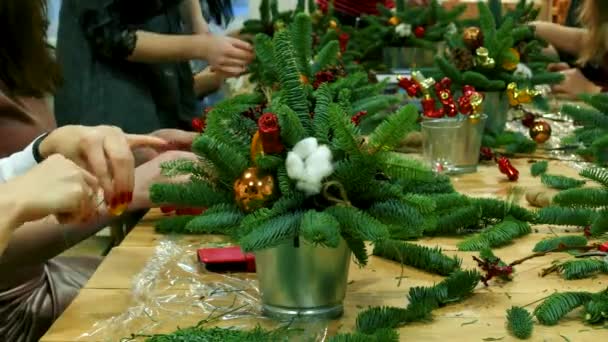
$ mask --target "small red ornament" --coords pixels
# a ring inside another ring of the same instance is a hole
[[[535,120],[535,116],[534,115],[530,113],[526,113],[522,119],[521,118],[521,122],[525,127],[530,128],[534,125]]]
[[[351,122],[356,126],[358,126],[359,125],[362,118],[368,114],[368,112],[364,110],[357,113],[353,116],[351,118]]]
[[[324,71],[320,71],[315,74],[315,80],[313,83],[313,88],[316,89],[323,83],[330,83],[336,80],[335,75],[330,71],[326,70]]]
[[[506,157],[500,156],[497,161],[500,172],[506,175],[510,181],[516,181],[518,180],[519,172],[510,162]]]
[[[161,206],[160,209],[163,214],[167,215],[173,212],[177,208],[170,206]]]
[[[191,123],[192,127],[196,132],[203,133],[205,129],[206,125],[205,120],[201,118],[194,118]]]
[[[480,160],[485,161],[489,161],[494,159],[494,153],[491,148],[483,146],[483,147],[480,148]]]
[[[198,208],[177,208],[175,211],[176,215],[187,215],[196,216],[201,215],[204,211],[204,209]]]
[[[259,118],[258,123],[258,129],[262,143],[264,153],[271,154],[281,153],[284,147],[283,146],[280,139],[280,128],[278,123],[278,119],[276,115],[272,113],[265,113]]]
[[[430,97],[425,97],[425,98],[421,100],[421,105],[423,109],[423,115],[430,118],[439,118],[443,117],[443,111],[441,110],[436,110],[435,105],[435,99],[434,99]]]
[[[600,251],[608,253],[608,242],[605,242],[599,246],[598,249]]]
[[[415,80],[408,78],[404,77],[400,77],[398,82],[398,86],[407,92],[410,97],[414,97],[419,96],[420,92],[421,94],[422,89],[419,83]]]
[[[469,85],[465,85],[464,87],[463,85],[463,92],[462,96],[458,99],[458,106],[460,111],[463,115],[467,115],[471,114],[474,110],[473,106],[471,102],[471,97],[476,94],[478,94],[474,87]]]
[[[426,30],[425,29],[423,26],[417,26],[414,30],[414,35],[418,38],[423,38],[425,35]]]
[[[340,48],[340,52],[343,53],[346,51],[349,40],[350,39],[350,35],[346,33],[341,33],[343,34],[340,34],[338,39],[339,41]]]

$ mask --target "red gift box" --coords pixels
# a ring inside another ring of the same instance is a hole
[[[208,271],[221,273],[228,272],[249,272],[253,273],[256,271],[255,264],[255,258],[253,254],[250,253],[244,254],[239,246],[230,246],[232,247],[214,248],[204,248],[197,251],[199,262],[205,265],[205,267]]]

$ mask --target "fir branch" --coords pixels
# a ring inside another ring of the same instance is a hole
[[[411,206],[394,199],[375,203],[366,211],[384,224],[397,226],[405,230],[416,230],[416,232],[412,232],[414,236],[422,233],[419,228],[423,225],[423,217],[420,212]]]
[[[590,105],[601,113],[608,114],[608,94],[603,93],[593,94],[588,94],[584,93],[579,95],[579,99]]]
[[[419,320],[421,320],[417,315],[413,315],[411,310],[394,307],[373,307],[359,313],[356,320],[356,328],[359,333],[372,334],[378,330],[387,329],[392,329],[404,324]],[[425,316],[429,316],[431,309],[429,309]]]
[[[598,212],[596,216],[591,225],[590,230],[591,235],[595,237],[599,237],[608,232],[608,210],[603,210]]]
[[[542,224],[567,225],[570,226],[587,226],[591,224],[595,216],[594,211],[588,209],[578,208],[545,207],[538,211],[538,219],[537,223]]]
[[[456,84],[464,84],[462,73],[451,63],[448,60],[441,56],[437,55],[435,58],[435,64],[439,67],[441,71],[445,76],[449,78]],[[473,86],[479,86],[478,84]]]
[[[546,299],[534,310],[534,314],[540,323],[544,325],[554,325],[558,324],[559,320],[576,308],[585,304],[590,300],[592,296],[591,293],[585,292],[565,292],[561,293],[554,293]]]
[[[436,204],[436,211],[442,211],[448,209],[452,209],[458,207],[467,206],[471,204],[471,199],[468,197],[459,193],[451,193],[447,194],[440,194],[432,197]]]
[[[179,215],[177,216],[167,217],[160,220],[155,223],[155,229],[157,233],[166,234],[181,234],[186,233],[185,227],[192,219],[196,217],[191,215]]]
[[[242,248],[245,252],[250,252],[275,247],[281,244],[292,240],[296,235],[302,216],[302,212],[292,212],[271,218],[267,221],[256,227],[239,241]]]
[[[598,273],[608,273],[608,264],[604,260],[598,259],[577,259],[573,260],[569,260],[561,264],[559,267],[560,270],[565,279],[569,280],[576,279],[582,279],[587,278],[594,275]]]
[[[348,118],[338,104],[332,103],[329,107],[329,112],[330,120],[334,135],[333,139],[333,143],[336,148],[350,154],[360,154],[360,145],[362,141],[359,130]]]
[[[266,173],[273,173],[282,166],[283,166],[285,162],[284,159],[276,155],[272,155],[258,154],[255,158],[255,163],[259,170]]]
[[[406,193],[399,199],[403,202],[412,206],[417,209],[420,213],[424,215],[432,213],[435,209],[435,203],[432,197],[428,196],[415,194],[411,193]],[[383,191],[387,191],[389,189],[382,189]]]
[[[599,293],[594,294],[589,301],[585,304],[584,311],[584,317],[585,321],[591,324],[597,324],[608,320],[608,289]]]
[[[585,169],[580,172],[581,176],[592,180],[608,188],[608,170],[605,168],[591,168],[589,169]]]
[[[310,120],[308,104],[305,91],[300,80],[300,75],[298,71],[296,60],[290,34],[288,30],[282,30],[275,35],[274,40],[274,52],[275,62],[277,67],[282,90],[285,94],[287,103],[292,110],[296,113],[302,125],[308,130],[310,126]]]
[[[570,249],[575,249],[579,247],[583,247],[587,245],[587,239],[583,236],[564,236],[546,239],[545,239],[538,242],[533,249],[533,252],[547,252],[555,250],[559,248],[563,250]]]
[[[280,105],[276,113],[278,117],[280,128],[281,126],[280,133],[283,141],[290,147],[295,146],[298,142],[307,137],[306,129],[299,118],[297,113],[293,111],[290,107],[284,105]]]
[[[277,181],[279,190],[281,194],[281,195],[286,196],[293,194],[295,190],[293,182],[289,177],[287,173],[286,165],[282,165],[278,168],[277,173]]]
[[[337,40],[333,40],[324,45],[323,47],[314,58],[314,63],[312,69],[313,75],[320,71],[325,69],[332,65],[335,65],[337,61],[339,50],[339,44]]]
[[[257,34],[254,39],[254,47],[256,59],[260,65],[260,69],[263,70],[263,74],[262,81],[266,84],[271,84],[275,82],[278,78],[275,67],[274,60],[273,44],[271,38],[264,34]]]
[[[507,218],[503,221],[491,227],[487,228],[477,235],[470,237],[458,243],[458,249],[462,251],[472,251],[481,250],[485,248],[491,248],[503,246],[513,241],[514,239],[531,233],[530,225],[525,222]]]
[[[228,211],[220,212],[205,213],[192,219],[184,228],[187,232],[197,234],[223,234],[227,235],[231,234],[232,229],[238,226],[243,216],[239,211],[233,209]]]
[[[465,206],[445,213],[439,217],[436,229],[425,232],[430,235],[451,235],[460,233],[464,229],[478,224],[481,217],[481,210],[476,206]]]
[[[540,162],[535,162],[531,167],[531,172],[532,176],[536,176],[535,177],[543,174],[547,171],[548,165],[548,161],[538,161]]]
[[[608,206],[608,189],[600,188],[584,188],[582,189],[572,189],[561,191],[554,196],[552,202],[558,206],[576,208],[578,207],[583,208],[596,208]]]
[[[329,342],[399,342],[399,334],[396,330],[392,329],[378,329],[372,334],[366,334],[357,332],[345,334],[339,334],[334,336],[329,339]]]
[[[368,115],[372,115],[400,102],[400,100],[397,96],[391,95],[378,95],[370,96],[363,98],[358,98],[351,94],[351,98],[356,99],[360,99],[352,103],[352,113],[357,113],[361,111],[367,111]]]
[[[345,240],[349,248],[355,257],[357,264],[361,267],[367,265],[368,259],[368,255],[367,248],[364,241],[360,238],[355,237],[347,233],[342,232],[342,236]]]
[[[328,83],[324,83],[315,91],[314,95],[316,102],[314,113],[313,124],[314,135],[320,143],[325,144],[329,143],[330,120],[329,109],[330,104],[332,101],[332,94]]]
[[[201,177],[205,177],[206,173],[202,170],[197,161],[186,159],[178,159],[169,161],[161,163],[161,171],[162,175],[169,177],[173,177],[181,175],[195,175]]]
[[[418,117],[417,109],[412,105],[407,105],[395,114],[391,115],[376,128],[369,137],[368,145],[373,152],[392,149],[400,143],[406,133],[412,130]]]
[[[340,224],[341,230],[356,238],[366,241],[378,242],[387,239],[389,235],[388,227],[368,214],[354,207],[342,206],[333,206],[324,211],[334,216]]]
[[[291,26],[291,32],[292,44],[294,48],[294,52],[298,63],[298,68],[302,74],[309,78],[313,76],[311,71],[311,67],[310,63],[312,55],[312,25],[310,16],[305,13],[297,13]]]
[[[230,193],[216,189],[208,183],[201,181],[193,181],[188,183],[170,184],[159,183],[153,184],[150,188],[150,199],[153,203],[160,204],[168,204],[189,207],[208,207],[222,203],[232,203],[233,199]]]
[[[442,253],[441,248],[437,247],[433,248],[392,240],[386,240],[375,244],[373,255],[392,260],[402,264],[440,275],[448,275],[460,268],[462,260],[456,256],[450,257]]]
[[[548,187],[560,190],[564,190],[568,189],[577,188],[582,186],[586,183],[585,181],[576,179],[569,177],[558,175],[541,174],[541,182]]]
[[[194,152],[208,160],[215,166],[222,180],[228,184],[232,185],[233,181],[241,175],[249,165],[248,158],[237,151],[231,146],[216,140],[206,135],[200,135],[194,142],[192,148]]]
[[[393,179],[409,179],[417,181],[430,181],[436,178],[434,173],[419,161],[411,158],[406,158],[401,154],[393,152],[379,152],[377,155],[377,167],[381,169],[387,176]]]
[[[528,222],[535,222],[536,218],[536,214],[526,209],[511,202],[488,198],[477,198],[473,200],[473,204],[479,206],[481,210],[481,216],[485,219],[495,219],[502,220],[509,216],[511,216],[521,221]]]
[[[397,181],[402,187],[404,191],[408,193],[431,194],[439,194],[454,193],[455,191],[448,176],[441,174],[436,174],[433,178],[427,181],[415,179],[401,179]]]
[[[533,322],[532,315],[525,309],[521,307],[514,306],[507,311],[507,325],[508,329],[512,335],[520,339],[528,339],[532,335],[533,329]]]
[[[564,105],[561,112],[570,117],[574,120],[576,124],[583,126],[600,127],[608,127],[608,117],[606,114],[602,113],[595,109],[583,107],[572,105]]]
[[[331,247],[337,247],[341,239],[339,222],[333,216],[323,212],[318,212],[314,210],[309,210],[303,215],[300,230],[301,235],[309,242],[316,245]]]

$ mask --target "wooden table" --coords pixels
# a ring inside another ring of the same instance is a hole
[[[514,305],[527,305],[545,297],[555,291],[568,291],[575,290],[598,291],[608,286],[608,277],[604,276],[582,280],[567,281],[554,274],[540,279],[539,271],[557,259],[568,258],[566,254],[554,254],[528,261],[517,267],[514,281],[485,287],[481,285],[475,290],[475,295],[459,304],[451,305],[433,312],[434,320],[430,323],[419,323],[407,325],[399,330],[402,340],[423,341],[486,341],[492,338],[507,342],[512,340],[505,328],[505,310]],[[160,214],[154,213],[147,217],[130,233],[119,247],[114,248],[85,287],[43,338],[42,342],[94,341],[99,337],[78,337],[92,330],[95,322],[102,321],[121,314],[133,305],[132,280],[155,253],[156,246],[166,237],[154,233],[153,222]],[[405,307],[407,290],[412,286],[431,285],[443,278],[407,267],[403,268],[396,263],[371,256],[368,267],[361,269],[351,263],[348,291],[345,302],[345,316],[329,325],[330,333],[352,330],[357,313],[368,306],[389,305]],[[478,173],[454,177],[453,182],[458,191],[475,196],[484,197],[505,198],[513,185],[527,189],[541,186],[539,179],[531,177],[527,160],[522,159],[512,161],[520,172],[520,181],[510,184],[494,165],[481,166]],[[583,324],[577,314],[573,314],[554,327],[535,326],[532,341],[603,341],[608,337],[608,330],[592,328]],[[530,254],[534,243],[555,233],[572,234],[563,228],[535,227],[535,233],[520,239],[508,246],[495,250],[497,255],[508,261]],[[456,246],[458,238],[424,238],[417,243],[432,246],[439,245],[450,255],[457,255],[463,258],[463,267],[472,268],[476,266],[471,257],[476,253],[458,252]],[[563,162],[550,162],[549,173],[575,176],[578,172]],[[212,236],[183,236],[180,243],[200,243],[224,241],[222,237]],[[161,324],[154,332],[167,332],[175,330],[176,325],[166,326]],[[191,317],[178,325],[184,327],[195,323],[203,317]],[[173,290],[177,293],[186,290],[178,286]],[[520,204],[525,205],[525,198]]]

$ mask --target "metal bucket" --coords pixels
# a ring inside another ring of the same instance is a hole
[[[486,122],[486,131],[493,134],[497,134],[502,133],[505,129],[508,117],[509,108],[509,103],[508,98],[505,92],[485,92],[484,94],[483,111],[487,114],[488,118]]]
[[[383,50],[383,59],[384,63],[389,70],[394,73],[402,73],[406,70],[417,68],[432,67],[434,64],[434,59],[437,54],[442,54],[444,47],[444,43],[437,43],[435,49],[428,49],[417,47],[385,47]]]
[[[421,122],[421,130],[423,138],[423,155],[430,165],[435,171],[453,174],[471,173],[476,171],[479,160],[479,155],[485,123],[487,119],[487,115],[483,114],[478,120],[474,120],[467,117],[463,118],[447,118],[426,120]]]
[[[281,319],[287,319],[295,317],[306,317],[318,319],[331,319],[339,317],[343,314],[343,301],[345,297],[346,291],[351,252],[343,238],[337,248],[331,248],[314,246],[301,239],[299,247],[295,247],[293,242],[283,244],[277,247],[259,251],[255,253],[256,269],[262,300],[264,314],[272,318]]]

